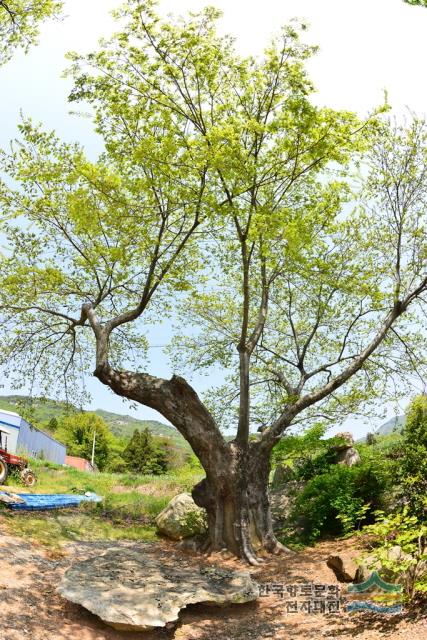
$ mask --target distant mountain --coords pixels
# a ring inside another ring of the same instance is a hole
[[[373,432],[375,435],[384,436],[388,435],[392,433],[401,433],[405,423],[406,418],[403,414],[399,416],[395,416],[384,423]],[[364,436],[355,442],[366,442],[366,436]]]
[[[378,428],[375,433],[381,435],[387,435],[393,432],[401,432],[404,426],[406,419],[405,415],[399,415],[401,416],[396,416],[390,419]]]
[[[110,430],[115,436],[129,438],[131,437],[135,429],[141,430],[147,428],[155,435],[171,438],[182,446],[189,446],[185,440],[175,428],[155,420],[141,420],[128,415],[118,414],[106,411],[101,409],[98,409],[93,412],[102,417],[109,426]]]
[[[189,448],[188,444],[178,431],[173,427],[154,420],[141,420],[128,415],[119,414],[97,409],[94,412],[105,420],[114,436],[130,439],[135,429],[141,430],[148,428],[153,434],[170,438],[179,446]],[[33,398],[31,405],[31,416],[35,422],[48,422],[53,418],[58,418],[66,414],[77,410],[75,407],[65,402],[56,401],[51,399],[41,399]],[[0,396],[0,410],[12,411],[21,414],[26,406],[28,411],[29,400],[28,396],[12,395]]]

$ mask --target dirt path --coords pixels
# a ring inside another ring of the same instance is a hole
[[[12,536],[0,525],[0,640],[113,640],[263,640],[267,639],[288,640],[318,640],[322,639],[341,640],[375,640],[380,639],[427,640],[427,620],[420,611],[394,616],[380,616],[376,614],[346,613],[343,607],[339,612],[326,614],[292,613],[287,611],[287,600],[279,595],[262,596],[256,603],[232,606],[224,609],[195,605],[182,612],[175,631],[160,631],[153,633],[121,633],[105,626],[100,620],[83,609],[66,601],[57,595],[55,590],[65,569],[73,558],[82,558],[108,547],[109,543],[72,544],[67,547],[64,557],[53,557],[41,547]],[[353,540],[322,543],[295,556],[274,558],[261,567],[251,568],[253,578],[264,585],[273,583],[290,585],[308,583],[338,585],[336,578],[324,562],[331,553],[350,557],[356,554]],[[166,562],[178,562],[184,552],[165,541],[157,545]],[[243,568],[237,561],[225,561],[221,558],[211,558],[208,562]],[[128,544],[144,552],[144,545]],[[194,556],[194,563],[206,561],[199,556]]]

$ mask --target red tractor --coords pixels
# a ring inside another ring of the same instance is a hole
[[[7,437],[11,435],[10,432],[1,427],[0,428],[0,485],[5,484],[10,471],[15,469],[19,471],[20,478],[25,485],[31,487],[35,485],[37,480],[35,474],[28,466],[28,461],[26,458],[12,454],[7,452]]]

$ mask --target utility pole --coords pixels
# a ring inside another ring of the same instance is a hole
[[[92,453],[91,462],[93,469],[94,467],[94,460],[95,452],[96,434],[96,430],[94,430],[93,437]]]

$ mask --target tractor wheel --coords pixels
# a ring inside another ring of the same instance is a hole
[[[31,469],[27,468],[21,472],[21,479],[26,486],[30,486],[31,487],[35,485],[37,481],[36,475],[35,474]]]
[[[0,485],[1,485],[5,484],[9,473],[9,470],[8,465],[4,459],[0,457]]]

